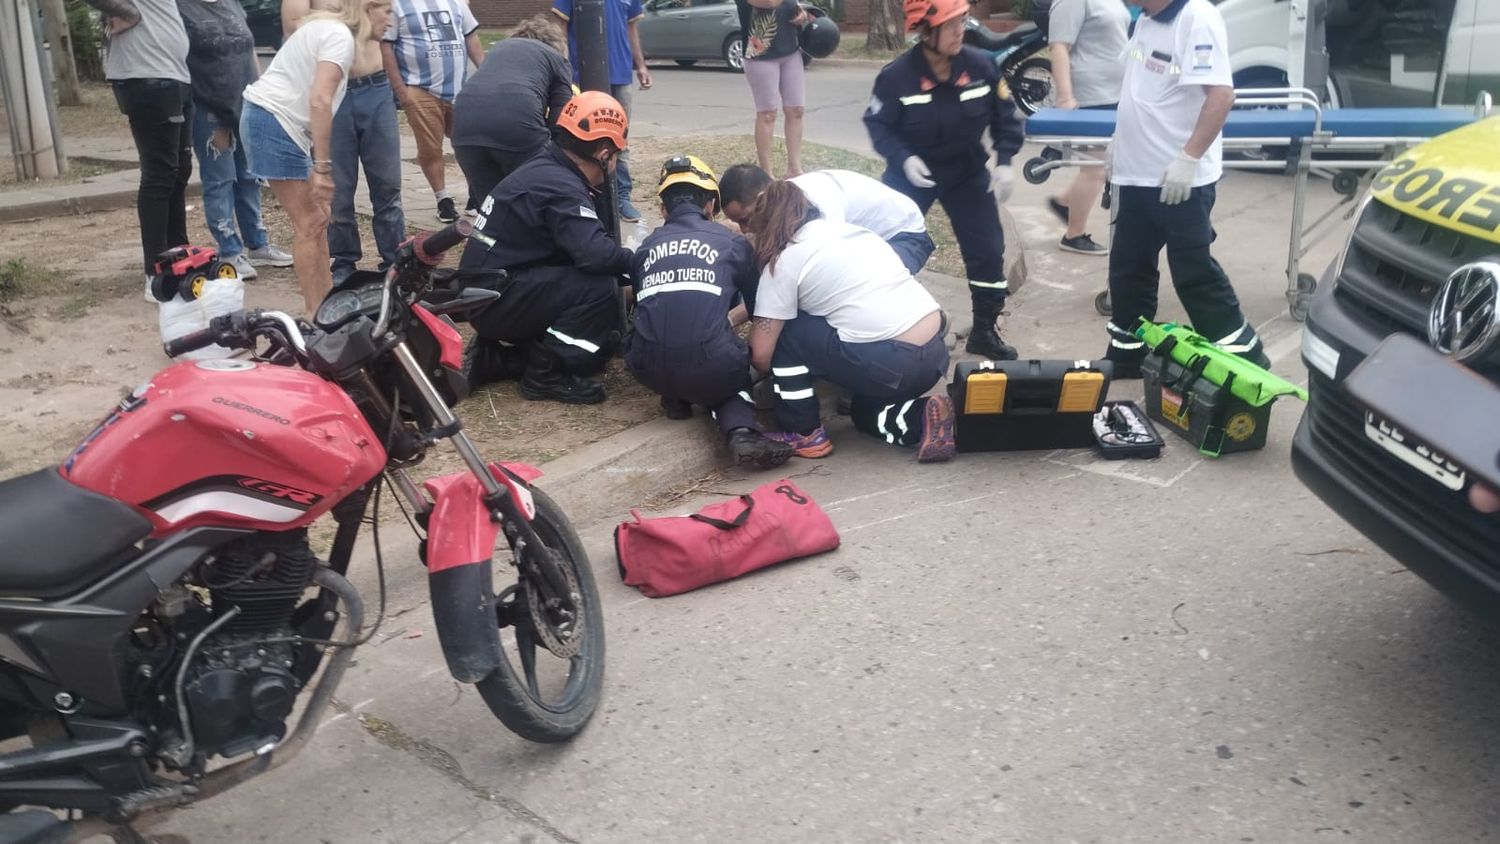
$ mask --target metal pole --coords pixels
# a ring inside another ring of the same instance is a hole
[[[52,158],[58,176],[67,175],[69,168],[58,118],[54,67],[42,58],[46,50],[42,18],[33,14],[33,31],[37,53],[46,110],[52,144]],[[52,42],[52,49],[54,53],[64,48],[56,42]]]
[[[605,11],[605,0],[574,0],[572,21],[579,72],[580,88],[611,93],[609,58]],[[602,207],[596,209],[605,229],[617,243],[621,242],[618,214],[618,199],[616,182],[613,177],[606,177],[602,189]],[[626,326],[624,288],[617,288],[618,328],[623,332]]]
[[[19,55],[19,47],[15,42],[9,16],[0,13],[0,98],[6,103],[7,125],[9,133],[15,178],[19,181],[26,178],[24,170],[23,145],[21,139],[21,122],[25,118],[14,105],[18,100],[11,85],[11,76],[19,73],[12,71],[10,57]]]
[[[83,104],[72,47],[72,41],[66,9],[65,0],[41,0],[46,39],[50,45],[53,74],[59,88],[59,104],[66,106],[79,106]]]

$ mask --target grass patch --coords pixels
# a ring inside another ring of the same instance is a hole
[[[905,50],[894,50],[872,49],[868,46],[862,34],[852,34],[851,37],[841,39],[840,43],[831,58],[857,60],[878,61],[882,63],[888,63]]]
[[[47,290],[56,284],[62,275],[49,268],[32,263],[23,258],[14,258],[6,261],[0,268],[0,303],[9,303]]]
[[[140,289],[130,274],[118,274],[105,278],[78,278],[70,274],[18,258],[9,260],[0,265],[0,304],[10,304],[22,299],[48,297],[48,301],[41,305],[47,318],[66,321],[82,318],[97,304],[114,301]],[[9,313],[5,315],[24,319],[26,312]],[[34,310],[29,305],[25,311]]]
[[[649,137],[631,139],[632,174],[656,174],[663,160],[680,153],[689,153],[699,156],[720,174],[733,164],[757,161],[753,138],[749,135],[711,135],[705,136]],[[879,178],[886,165],[883,160],[840,148],[811,142],[803,142],[803,163],[806,170],[844,169]],[[949,220],[940,205],[933,205],[926,218],[929,233],[937,247],[926,266],[933,271],[962,278],[966,273]],[[652,187],[644,176],[637,176],[635,200],[638,204],[652,202]],[[785,164],[784,139],[776,138],[772,158],[777,165]]]

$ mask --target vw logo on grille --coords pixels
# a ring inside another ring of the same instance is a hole
[[[1460,361],[1475,359],[1500,345],[1500,263],[1483,261],[1462,265],[1448,277],[1433,300],[1429,314],[1428,339],[1435,349]]]

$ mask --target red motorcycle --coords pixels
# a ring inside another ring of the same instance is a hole
[[[485,462],[450,407],[466,394],[461,339],[447,315],[465,314],[499,297],[492,289],[462,287],[451,273],[435,269],[442,252],[477,234],[464,222],[406,244],[388,273],[356,273],[326,297],[310,325],[275,311],[240,312],[214,319],[206,329],[165,344],[171,356],[213,344],[252,351],[251,358],[175,363],[128,397],[94,429],[61,465],[0,484],[0,739],[30,738],[30,746],[0,758],[0,841],[43,840],[126,824],[144,812],[208,798],[286,762],[309,740],[358,645],[368,640],[363,599],[345,576],[362,524],[369,523],[384,613],[384,578],[379,529],[381,490],[390,485],[420,538],[438,637],[452,677],[476,686],[490,709],[509,728],[532,742],[564,741],[582,729],[597,707],[603,678],[604,636],[601,608],[585,550],[561,509],[531,484],[541,474],[529,465]],[[452,442],[468,471],[416,483],[407,472],[442,439]],[[330,512],[338,526],[326,562],[309,547],[308,525]],[[69,811],[66,823],[50,812],[19,810],[37,806]],[[306,698],[293,730],[287,724],[300,698]]]

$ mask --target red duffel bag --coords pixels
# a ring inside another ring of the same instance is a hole
[[[840,539],[830,520],[806,492],[785,478],[762,486],[746,496],[704,507],[697,514],[644,519],[636,509],[630,512],[636,521],[619,523],[614,534],[617,557],[623,581],[651,598],[679,594],[784,561],[828,551],[838,547]]]

